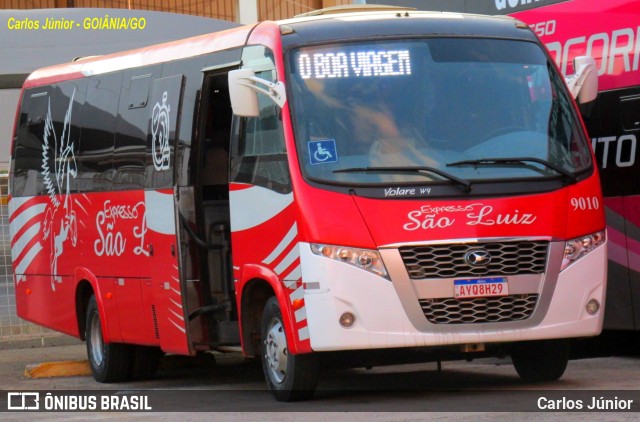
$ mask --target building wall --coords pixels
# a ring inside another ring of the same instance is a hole
[[[15,341],[21,338],[31,338],[35,336],[52,335],[57,334],[50,330],[27,322],[17,317],[15,306],[15,288],[12,275],[8,209],[8,183],[7,172],[9,164],[9,149],[3,147],[0,153],[0,341],[5,340]],[[0,89],[0,137],[3,141],[2,145],[9,145],[8,141],[12,136],[16,105],[19,99],[20,89]]]
[[[72,7],[81,8],[117,8],[169,12],[201,16],[237,22],[236,9],[236,0],[122,0],[7,0],[0,0],[0,9],[35,9]]]
[[[16,105],[18,102],[20,94],[20,89],[0,89],[0,143],[3,147],[0,150],[0,171],[8,169],[9,159],[9,149],[3,146],[9,145],[9,141],[12,136],[16,110]]]
[[[202,16],[235,22],[239,22],[238,0],[0,0],[0,9],[36,9],[74,7],[81,8],[118,8],[169,12]],[[354,0],[254,0],[257,1],[258,21],[286,19],[296,15],[331,6],[352,4]]]
[[[12,274],[7,198],[7,191],[8,181],[6,173],[0,173],[0,341],[7,340],[15,341],[24,338],[28,338],[48,336],[59,336],[59,334],[49,329],[29,323],[21,319],[16,315],[15,304],[15,288]]]
[[[272,0],[258,0],[258,12],[259,20],[276,20],[289,18],[299,14],[322,8],[322,0],[298,0],[294,1]]]

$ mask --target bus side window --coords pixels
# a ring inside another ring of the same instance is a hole
[[[82,192],[89,191],[107,191],[111,189],[113,177],[113,156],[120,89],[122,82],[122,72],[95,76],[90,78],[85,106],[83,110],[84,122],[82,130],[82,139],[79,147],[78,166],[78,191]]]
[[[77,161],[78,147],[81,135],[80,127],[78,126],[80,114],[84,105],[87,84],[85,80],[63,82],[52,86],[45,91],[24,94],[26,99],[28,94],[26,126],[22,123],[18,130],[18,136],[15,149],[15,165],[14,196],[48,195],[54,193],[73,193],[76,189]]]
[[[22,101],[20,125],[17,130],[14,151],[14,175],[12,189],[12,195],[17,197],[22,196],[33,196],[41,191],[43,184],[41,172],[43,158],[43,137],[44,125],[49,103],[49,92],[44,91],[25,92]]]
[[[148,99],[151,82],[160,75],[161,65],[150,66],[150,67],[128,70],[124,72],[118,110],[113,165],[115,172],[113,183],[113,190],[143,189],[145,185],[145,179],[148,125],[151,106]]]
[[[152,84],[146,113],[148,121],[146,133],[145,170],[145,188],[166,188],[172,186],[173,176],[173,161],[175,157],[175,147],[182,101],[182,89],[185,79],[182,74],[155,79]]]
[[[260,114],[256,117],[241,118],[234,116],[232,140],[231,182],[255,184],[280,193],[288,193],[292,191],[281,118],[281,110],[274,102],[263,94],[258,94]],[[275,73],[272,69],[256,73],[256,77],[274,81]]]
[[[278,106],[271,104],[267,108],[261,107],[260,116],[253,118],[235,118],[234,131],[237,136],[237,150],[232,158],[231,173],[231,180],[235,182],[252,184],[264,187],[282,193],[287,193],[291,191],[291,186],[286,153],[282,131],[281,122],[274,116],[273,108]]]

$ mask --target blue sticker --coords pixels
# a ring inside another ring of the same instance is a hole
[[[339,162],[338,161],[335,139],[322,139],[324,140],[310,141],[308,143],[310,161],[310,165],[333,163]]]

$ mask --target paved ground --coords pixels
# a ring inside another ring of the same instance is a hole
[[[58,377],[32,379],[24,376],[25,368],[30,364],[57,361],[83,361],[87,358],[84,344],[74,342],[65,346],[18,349],[0,349],[0,392],[4,395],[8,391],[66,391],[126,394],[163,392],[172,410],[188,402],[195,411],[188,413],[37,413],[4,413],[5,397],[0,397],[0,419],[6,420],[151,420],[174,421],[206,420],[239,422],[246,421],[326,421],[345,420],[361,422],[439,420],[491,421],[573,420],[580,421],[588,417],[598,420],[640,420],[640,356],[635,352],[614,350],[616,356],[594,356],[571,360],[564,377],[557,382],[534,385],[521,382],[508,360],[486,359],[469,362],[445,362],[441,373],[434,363],[333,371],[323,376],[317,398],[313,402],[286,404],[274,402],[266,390],[259,365],[246,363],[240,355],[217,356],[217,364],[210,360],[193,361],[182,357],[166,358],[159,379],[149,381],[107,385],[97,383],[89,376]],[[610,393],[618,394],[623,398],[637,398],[633,413],[594,413],[512,412],[514,404],[522,394],[571,396],[577,394],[596,398]],[[482,406],[490,402],[487,412],[452,412]],[[224,412],[210,413],[211,405]],[[410,412],[405,410],[427,410]]]

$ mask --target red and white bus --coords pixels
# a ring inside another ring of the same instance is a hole
[[[638,146],[640,129],[640,6],[637,1],[629,0],[571,0],[551,5],[530,4],[531,9],[511,14],[530,25],[546,46],[564,74],[571,74],[573,57],[587,55],[595,59],[599,77],[599,93],[596,100],[583,109],[585,122],[599,166],[604,197],[609,238],[608,286],[604,327],[608,329],[640,330],[640,180],[637,175],[640,164]]]
[[[568,338],[597,335],[601,331],[606,284],[606,233],[598,170],[575,103],[551,57],[529,27],[510,18],[395,10],[309,16],[250,26],[108,56],[87,59],[39,70],[26,80],[16,118],[10,177],[10,222],[17,311],[22,318],[86,340],[90,365],[97,381],[110,382],[150,376],[161,352],[192,355],[200,351],[227,350],[239,345],[246,356],[261,356],[268,386],[279,401],[309,398],[317,385],[319,360],[335,354],[362,365],[408,352],[424,360],[480,357],[509,353],[521,378],[548,381],[561,377],[568,361]],[[586,79],[578,98],[586,102],[593,97],[593,72],[583,72]]]
[[[549,50],[564,75],[573,73],[573,59],[577,56],[592,56],[596,61],[599,78],[599,93],[595,101],[582,107],[583,115],[600,170],[610,242],[608,246],[608,283],[604,329],[640,331],[640,234],[640,181],[636,175],[638,167],[638,138],[640,131],[640,8],[636,0],[613,0],[609,1],[587,0],[477,0],[460,5],[455,3],[445,4],[439,1],[421,0],[419,6],[426,9],[437,8],[453,11],[493,14],[509,14],[529,24]],[[396,4],[402,0],[382,0],[387,4]]]

